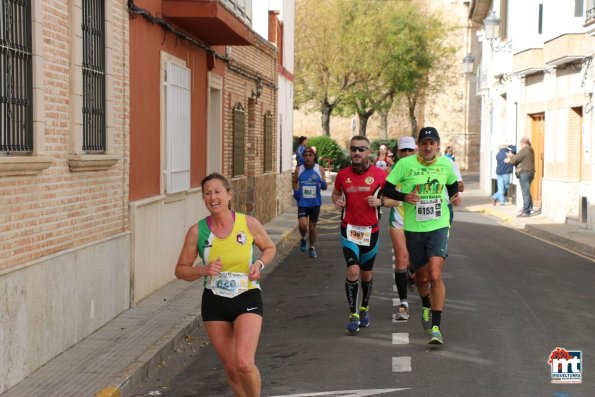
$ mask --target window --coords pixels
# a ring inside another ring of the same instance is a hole
[[[31,1],[7,0],[2,0],[2,13],[0,20],[0,152],[33,152],[33,122],[32,55],[31,22]]]
[[[576,17],[583,17],[583,11],[584,13],[583,5],[583,1],[585,0],[575,0],[574,15]]]
[[[184,191],[190,188],[190,84],[191,76],[190,69],[172,62],[167,62],[165,92],[166,101],[165,164],[166,168],[164,169],[166,193],[174,193]]]
[[[264,121],[264,171],[268,172],[272,171],[273,163],[273,117],[270,111],[265,112]]]
[[[84,152],[101,153],[106,152],[106,136],[105,75],[105,24],[104,5],[102,0],[82,0],[82,24],[83,60],[82,64],[83,82],[83,144],[82,148]]]
[[[244,175],[245,139],[245,122],[244,118],[245,112],[240,102],[233,107],[233,166],[232,173],[234,177]]]
[[[542,34],[543,32],[543,4],[539,4],[538,19],[538,34]]]

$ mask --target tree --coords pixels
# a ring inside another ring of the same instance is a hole
[[[296,61],[295,76],[295,104],[296,108],[318,104],[318,109],[321,113],[321,125],[325,135],[330,135],[330,118],[333,111],[340,102],[344,91],[354,83],[354,76],[349,67],[347,60],[349,56],[348,44],[343,35],[348,22],[344,17],[343,11],[349,2],[345,0],[326,0],[321,2],[310,0],[298,0],[296,4],[295,57]]]

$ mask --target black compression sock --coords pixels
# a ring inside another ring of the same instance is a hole
[[[350,310],[351,313],[358,313],[357,307],[359,287],[357,280],[356,281],[352,281],[345,279],[345,289],[347,297]]]
[[[436,326],[440,327],[441,317],[442,310],[432,310],[432,326]]]
[[[400,300],[403,301],[407,300],[408,277],[406,269],[402,270],[396,270],[395,273],[395,282]]]
[[[429,293],[427,296],[423,297],[421,297],[422,302],[422,306],[427,308],[431,307],[430,297]]]
[[[367,282],[366,282],[362,280],[361,282],[363,295],[362,304],[360,304],[364,307],[368,307],[370,298],[371,296],[373,284],[373,279]]]

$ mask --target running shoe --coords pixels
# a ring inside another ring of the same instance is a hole
[[[368,327],[370,322],[369,312],[368,311],[368,307],[366,307],[360,306],[359,311],[359,326],[364,327]]]
[[[407,305],[402,304],[397,307],[396,317],[396,321],[407,321],[409,317],[409,309]]]
[[[438,326],[433,326],[430,331],[430,339],[429,344],[444,344],[441,332]]]
[[[301,239],[300,244],[300,251],[302,252],[306,252],[307,248],[307,243],[305,239]]]
[[[423,307],[422,316],[422,326],[425,331],[430,332],[431,332],[432,324],[431,326],[432,321],[431,308],[427,307]]]
[[[359,330],[359,315],[356,313],[352,313],[349,318],[349,322],[348,322],[346,327],[348,332],[358,332]]]
[[[315,248],[313,247],[312,246],[309,250],[309,256],[312,258],[318,258],[318,256]]]

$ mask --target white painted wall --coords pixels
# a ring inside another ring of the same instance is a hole
[[[130,252],[130,233],[122,233],[101,241],[50,255],[25,265],[13,267],[0,272],[0,349],[0,394],[16,384],[45,363],[94,332],[130,306],[129,262]]]

